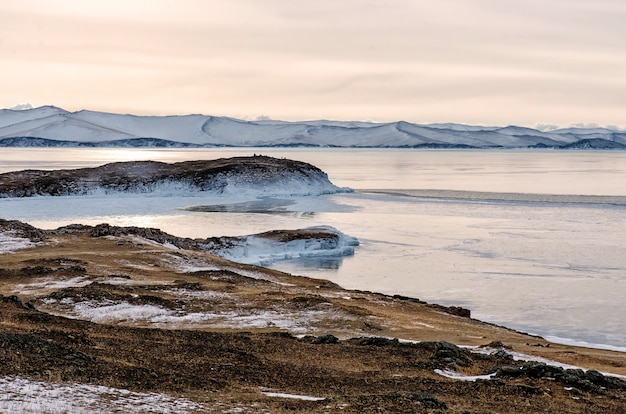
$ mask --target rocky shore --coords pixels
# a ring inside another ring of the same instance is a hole
[[[626,359],[623,353],[553,344],[540,338],[472,319],[469,310],[426,303],[415,298],[344,289],[328,281],[295,276],[251,265],[232,262],[199,249],[197,241],[176,237],[154,229],[74,225],[51,231],[40,230],[22,222],[0,220],[0,281],[0,411],[29,407],[39,388],[73,390],[66,412],[109,412],[114,409],[130,412],[291,412],[556,413],[620,413],[626,411]],[[290,232],[271,232],[272,239],[286,241],[307,235]],[[88,388],[96,390],[89,400],[77,398]],[[9,387],[17,383],[30,385],[20,391]],[[152,407],[148,401],[162,401]]]

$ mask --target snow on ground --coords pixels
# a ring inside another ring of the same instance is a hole
[[[68,298],[59,301],[55,299],[45,299],[43,303],[54,308],[69,317],[100,323],[129,323],[133,324],[144,323],[155,327],[171,329],[178,329],[183,327],[206,328],[248,329],[273,327],[287,330],[294,333],[309,333],[314,329],[314,325],[322,321],[346,321],[350,316],[334,310],[266,310],[241,308],[236,311],[212,312],[186,312],[182,309],[171,310],[160,306],[147,304],[137,305],[124,301],[115,302],[111,301],[106,302],[88,301],[75,302]]]
[[[483,375],[471,376],[467,376],[457,372],[448,370],[435,369],[434,372],[440,375],[448,378],[466,381],[486,380],[491,379],[495,374],[495,373]]]
[[[4,232],[0,232],[0,254],[4,254],[13,252],[19,250],[23,249],[32,248],[38,245],[27,238],[17,237],[13,232],[9,231]]]
[[[323,397],[316,397],[304,395],[300,395],[285,393],[281,393],[265,391],[260,392],[265,396],[279,398],[295,399],[307,401],[322,401],[326,399]]]
[[[39,381],[34,381],[19,377],[8,376],[0,378],[0,412],[13,413],[91,413],[95,414],[119,412],[130,413],[160,413],[164,414],[185,413],[199,411],[205,411],[208,407],[183,398],[176,398],[166,394],[130,392],[128,390],[88,384],[61,384]]]
[[[172,270],[183,273],[189,273],[203,271],[218,271],[222,269],[206,259],[201,257],[187,256],[181,256],[174,254],[160,255],[161,267],[165,263],[172,268]],[[137,238],[148,242],[152,242],[146,239]],[[169,247],[166,243],[163,247]],[[171,250],[177,250],[176,246]]]
[[[18,294],[37,294],[44,290],[56,290],[73,287],[83,287],[93,282],[85,277],[80,276],[64,280],[49,278],[34,282],[23,284],[19,284],[15,285],[14,292]]]
[[[191,298],[200,300],[205,301],[219,301],[223,303],[227,301],[234,301],[238,297],[234,294],[220,292],[210,291],[202,291],[188,290],[183,288],[183,289],[164,290],[163,293],[174,296],[182,298]]]
[[[277,260],[313,257],[329,257],[348,256],[354,254],[354,247],[360,245],[356,238],[349,236],[330,226],[322,226],[302,229],[313,233],[317,231],[336,235],[336,238],[313,238],[283,242],[279,242],[265,238],[254,236],[243,237],[240,242],[226,248],[212,249],[210,245],[206,247],[209,251],[230,260],[242,263],[268,266]]]

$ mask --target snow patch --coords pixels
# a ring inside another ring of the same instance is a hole
[[[172,310],[153,305],[136,305],[123,301],[117,303],[109,302],[84,301],[75,303],[66,301],[62,302],[51,299],[46,299],[45,304],[53,307],[69,317],[100,323],[143,323],[162,328],[176,329],[184,326],[239,329],[266,328],[275,328],[287,330],[296,333],[305,333],[310,332],[313,325],[321,321],[346,321],[351,316],[328,310],[276,310],[242,309],[237,311],[217,312],[196,312],[188,313],[181,309]]]
[[[44,279],[46,280],[31,283],[21,284],[17,284],[15,287],[14,292],[18,294],[36,294],[44,290],[56,290],[74,287],[84,287],[92,282],[85,277],[80,276],[65,280],[51,279]]]
[[[161,261],[166,263],[174,270],[178,272],[185,273],[204,271],[218,271],[222,269],[209,261],[199,257],[180,256],[172,254],[167,256],[162,257]],[[176,246],[173,246],[173,250],[177,250]],[[168,247],[166,243],[165,247]]]
[[[172,290],[164,290],[163,292],[170,295],[183,298],[190,298],[197,299],[205,301],[215,301],[217,300],[222,301],[231,300],[237,296],[235,295],[221,292],[209,291],[199,291],[183,289],[176,289]]]
[[[304,395],[299,395],[286,393],[282,393],[262,391],[261,393],[266,396],[271,397],[282,398],[295,399],[307,401],[322,401],[326,399],[327,398],[321,397],[316,397]]]
[[[37,246],[37,243],[32,242],[29,238],[17,237],[14,232],[10,231],[0,232],[0,254],[12,253],[18,250],[32,248]]]
[[[132,413],[157,413],[168,414],[197,412],[209,409],[203,405],[183,398],[176,398],[166,394],[133,392],[123,389],[87,384],[61,384],[39,381],[34,381],[19,377],[9,376],[0,378],[0,411],[10,413],[92,413],[96,414],[117,412]]]
[[[473,382],[479,380],[487,380],[492,378],[495,374],[495,373],[483,375],[472,376],[468,376],[454,371],[448,370],[435,369],[434,372],[440,375],[448,378],[460,380],[465,381],[469,381]]]

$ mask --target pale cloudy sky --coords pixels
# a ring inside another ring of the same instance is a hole
[[[498,125],[517,125],[593,123],[626,127],[626,0],[153,0],[0,0],[0,108],[28,102],[35,106],[51,104],[70,110],[86,109],[139,114],[174,114],[199,113],[251,119],[261,116],[287,120],[320,119],[428,122],[453,122]]]

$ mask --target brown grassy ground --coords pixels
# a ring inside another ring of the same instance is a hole
[[[141,391],[163,392],[206,403],[205,407],[244,407],[244,412],[371,412],[516,413],[521,412],[626,413],[626,384],[607,377],[551,369],[511,360],[507,353],[515,351],[613,374],[626,375],[626,358],[622,353],[552,344],[542,339],[454,314],[460,312],[406,298],[343,289],[330,282],[294,276],[252,266],[240,265],[197,251],[168,249],[135,237],[91,237],[84,233],[50,235],[38,247],[0,256],[0,334],[0,375],[15,375],[58,382],[84,382]],[[82,316],[74,305],[89,303],[151,306],[177,316],[164,320],[106,315]],[[435,373],[434,369],[451,369],[470,376],[499,372],[493,379],[469,382],[446,378]],[[496,355],[472,353],[447,343],[474,346],[488,344],[504,351]],[[264,390],[326,398],[321,401],[304,401],[264,396]],[[195,321],[184,316],[206,314],[229,316]],[[330,333],[342,341],[326,344],[320,336]],[[388,338],[399,338],[418,342],[397,342]]]

